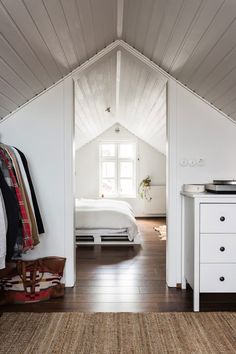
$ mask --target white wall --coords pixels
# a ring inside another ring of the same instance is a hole
[[[28,161],[40,208],[45,228],[45,234],[40,237],[40,244],[36,246],[34,250],[29,252],[24,258],[34,258],[48,256],[66,256],[70,255],[66,263],[66,269],[65,273],[67,285],[72,285],[74,281],[74,263],[72,242],[73,238],[73,211],[71,183],[72,177],[72,162],[73,108],[73,84],[72,79],[66,79],[31,102],[0,124],[0,138],[4,143],[15,146],[24,152]],[[70,176],[64,172],[69,169]]]
[[[99,198],[99,143],[104,140],[131,140],[137,143],[137,156],[139,160],[137,162],[137,180],[138,184],[142,179],[147,177],[147,175],[151,176],[153,186],[154,185],[166,185],[166,156],[143,141],[121,126],[120,127],[120,133],[118,134],[114,132],[114,126],[105,132],[92,141],[76,151],[76,196],[79,198]],[[149,207],[147,202],[143,201],[137,194],[137,198],[132,198],[122,199],[128,201],[134,209],[136,216],[140,216],[147,215]],[[155,204],[154,208],[158,211],[163,210],[163,206],[165,203],[165,194],[161,196],[162,200],[153,199],[150,203]]]
[[[168,272],[168,284],[172,286],[181,282],[181,204],[180,191],[184,183],[206,183],[216,179],[229,179],[236,178],[236,161],[235,157],[236,145],[236,125],[192,93],[187,90],[173,80],[169,79],[168,86],[168,110],[169,114],[168,118],[169,152],[169,207],[168,213],[169,225],[169,233],[167,261],[172,267],[167,266]],[[182,159],[191,160],[197,160],[203,158],[203,166],[188,167],[181,166]]]

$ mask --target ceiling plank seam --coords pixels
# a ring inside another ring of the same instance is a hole
[[[120,85],[121,67],[121,61],[122,55],[120,50],[117,51],[116,72],[116,118],[118,118],[120,112],[119,109],[120,91]]]

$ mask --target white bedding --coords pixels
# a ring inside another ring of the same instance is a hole
[[[127,202],[110,199],[76,199],[76,229],[82,230],[95,229],[111,229],[119,231],[127,229],[128,235],[129,240],[132,241],[138,234],[138,229],[132,208]]]

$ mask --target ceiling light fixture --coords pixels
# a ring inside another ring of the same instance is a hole
[[[115,128],[115,132],[118,133],[120,132],[120,130],[119,126],[116,126]]]

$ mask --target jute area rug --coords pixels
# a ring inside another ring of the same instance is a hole
[[[0,318],[0,353],[20,354],[27,353],[33,354],[44,353],[58,353],[109,354],[136,354],[181,353],[236,353],[236,313],[116,313],[5,313]]]

